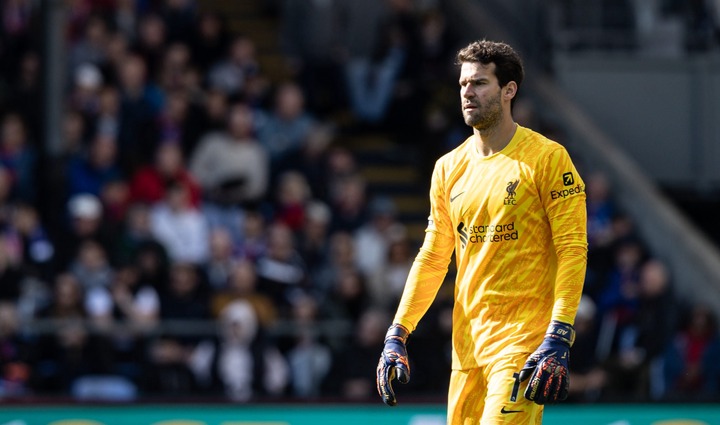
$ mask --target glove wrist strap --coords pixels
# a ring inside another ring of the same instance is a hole
[[[391,325],[386,334],[385,339],[386,343],[390,339],[399,339],[402,343],[406,343],[410,333],[408,329],[400,324],[396,323]]]
[[[566,344],[570,347],[573,345],[575,338],[575,331],[572,325],[560,321],[552,320],[546,332],[545,338],[551,338],[558,341],[562,342]]]

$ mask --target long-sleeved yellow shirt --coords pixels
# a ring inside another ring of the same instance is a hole
[[[502,151],[485,158],[478,153],[472,138],[438,160],[433,173],[430,192],[431,210],[425,239],[412,268],[394,321],[413,330],[431,305],[444,278],[454,249],[457,269],[453,318],[453,369],[466,369],[483,366],[502,353],[532,352],[539,345],[551,319],[573,324],[584,281],[587,257],[585,186],[564,147],[527,128],[518,126],[514,137]]]

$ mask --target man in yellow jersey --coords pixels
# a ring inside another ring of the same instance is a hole
[[[448,406],[448,424],[541,424],[544,404],[566,399],[568,386],[568,353],[574,339],[573,322],[582,292],[587,256],[585,186],[564,147],[514,122],[511,107],[524,76],[522,63],[517,53],[507,44],[483,40],[472,43],[458,52],[460,94],[463,117],[474,132],[466,141],[437,161],[432,175],[430,195],[431,207],[425,238],[412,268],[392,326],[388,330],[377,370],[377,389],[387,405],[397,404],[391,383],[394,378],[405,384],[411,376],[405,342],[432,303],[444,279],[451,256],[455,251],[457,271],[453,316],[452,359]]]

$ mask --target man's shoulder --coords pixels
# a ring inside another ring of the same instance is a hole
[[[536,131],[525,127],[519,127],[520,135],[521,138],[517,146],[520,151],[528,155],[532,155],[544,157],[558,150],[566,150],[563,145]]]

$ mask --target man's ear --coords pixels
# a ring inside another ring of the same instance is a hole
[[[503,98],[506,100],[511,100],[516,96],[518,87],[516,82],[514,81],[510,81],[501,89]]]

